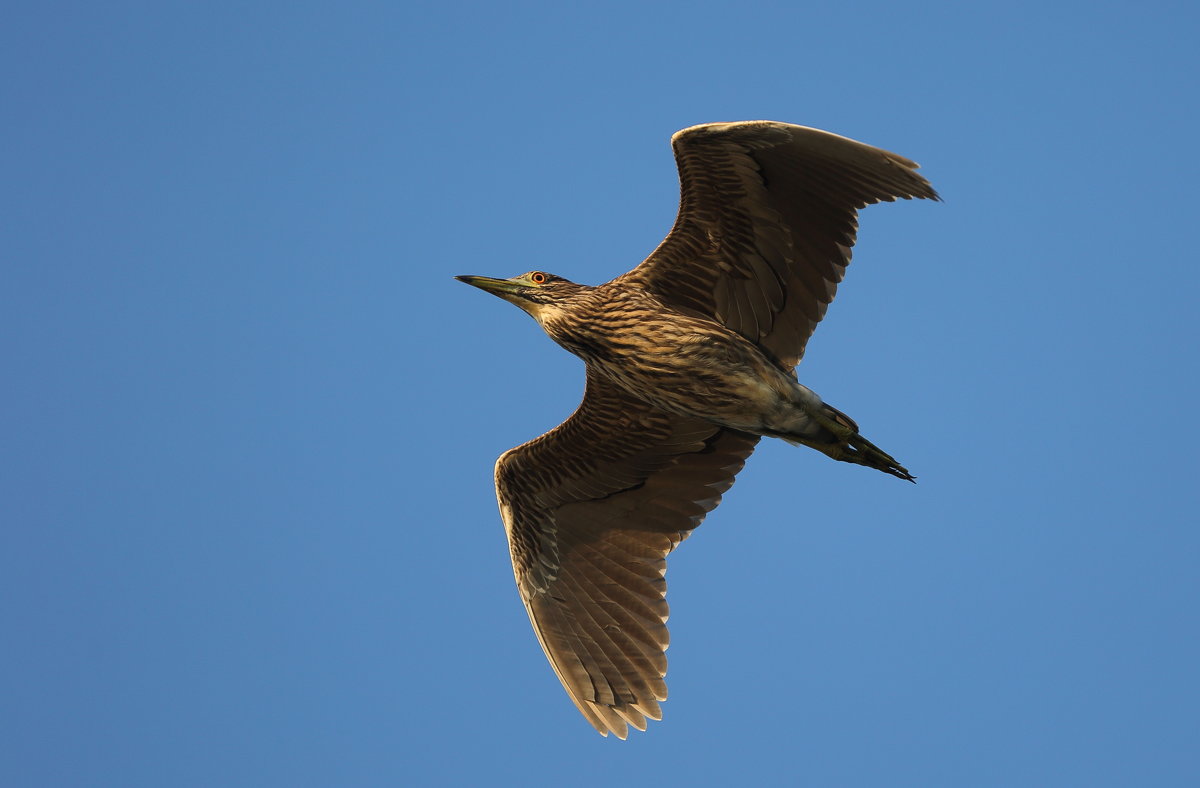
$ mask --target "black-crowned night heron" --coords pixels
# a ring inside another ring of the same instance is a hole
[[[832,457],[912,480],[906,468],[860,435],[856,423],[796,381],[794,369],[841,281],[855,241],[858,209],[883,200],[938,197],[911,160],[825,131],[771,121],[698,125],[675,134],[672,142],[681,180],[681,204],[674,228],[658,248],[634,270],[598,287],[576,284],[548,273],[532,272],[512,278],[458,277],[518,306],[533,316],[551,338],[586,362],[586,393],[577,411],[556,429],[500,456],[494,475],[519,591],[544,652],[579,710],[600,733],[626,738],[629,724],[644,731],[647,718],[660,719],[668,644],[665,557],[714,509],[762,435],[810,446]]]

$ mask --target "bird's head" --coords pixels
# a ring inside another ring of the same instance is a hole
[[[555,275],[534,270],[505,280],[479,276],[457,276],[456,279],[486,291],[518,306],[544,325],[546,320],[560,311],[567,302],[580,293],[592,289]]]

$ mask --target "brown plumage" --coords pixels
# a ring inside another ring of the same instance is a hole
[[[503,455],[496,464],[496,486],[518,587],[541,646],[575,704],[598,732],[626,738],[629,724],[644,731],[647,719],[661,719],[667,643],[664,558],[716,506],[762,435],[777,437],[909,480],[914,479],[899,463],[858,434],[857,424],[796,381],[793,370],[842,278],[856,237],[857,210],[873,202],[938,196],[909,159],[826,132],[782,123],[759,121],[702,125],[682,130],[672,140],[681,180],[681,204],[675,226],[660,246],[637,268],[601,286],[590,287],[537,271],[509,279],[459,277],[530,312],[555,341],[587,362],[584,402],[561,426]]]

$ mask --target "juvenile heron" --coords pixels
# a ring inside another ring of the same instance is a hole
[[[536,270],[507,280],[465,275],[457,278],[509,301],[533,316],[552,339],[587,363],[583,403],[561,426],[500,456],[495,471],[497,495],[521,597],[545,654],[580,712],[602,734],[626,738],[629,724],[644,731],[647,718],[662,719],[658,702],[666,698],[665,558],[716,506],[762,435],[814,448],[838,460],[867,466],[912,481],[905,467],[860,435],[855,422],[797,382],[794,371],[850,260],[860,207],[899,198],[939,198],[905,157],[823,131],[771,121],[702,124],[679,132],[671,139],[681,181],[681,202],[674,228],[639,267],[596,288]]]

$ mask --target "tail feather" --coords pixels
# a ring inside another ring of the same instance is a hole
[[[892,457],[861,435],[854,420],[842,412],[825,403],[821,403],[823,411],[818,414],[810,414],[821,428],[818,435],[783,435],[785,440],[814,448],[837,460],[866,466],[915,483],[915,477]]]

